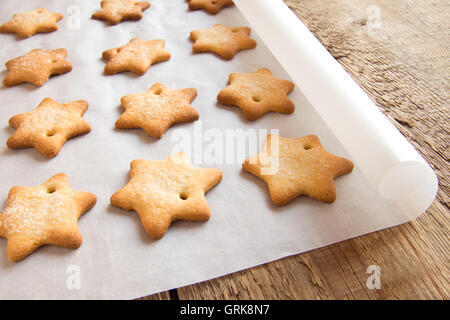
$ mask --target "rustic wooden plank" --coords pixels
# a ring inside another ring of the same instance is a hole
[[[148,296],[142,297],[135,300],[169,300],[171,299],[169,291],[165,291],[163,292],[162,292]]]
[[[341,0],[284,0],[290,7],[368,94],[391,121],[409,140],[432,166],[438,176],[440,189],[437,199],[425,214],[410,223],[364,236],[202,283],[178,289],[179,299],[234,299],[396,299],[449,299],[449,279],[448,260],[450,177],[448,168],[449,152],[449,136],[448,107],[449,43],[447,14],[450,8],[449,2],[424,0],[377,0]],[[381,266],[381,290],[368,290],[366,268],[372,264]]]

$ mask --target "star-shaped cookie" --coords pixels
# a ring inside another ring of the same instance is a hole
[[[326,202],[333,202],[336,198],[336,192],[333,180],[342,175],[350,173],[353,168],[353,163],[349,160],[334,155],[326,151],[321,144],[317,136],[313,135],[305,136],[301,138],[292,139],[274,135],[268,135],[262,153],[245,160],[242,166],[244,170],[253,174],[267,183],[271,199],[275,205],[282,206],[290,202],[301,195],[305,195],[318,200]]]
[[[247,119],[252,120],[257,119],[270,111],[281,112],[279,113],[289,114],[294,112],[295,106],[291,100],[287,96],[294,88],[294,84],[289,81],[275,78],[269,69],[263,68],[248,74],[231,73],[229,77],[229,86],[222,90],[219,94],[217,98],[221,104],[240,107]]]
[[[188,0],[189,8],[190,10],[194,10],[203,9],[208,12],[212,14],[217,14],[222,8],[233,4],[233,0]]]
[[[22,13],[14,14],[12,20],[11,20],[0,26],[0,32],[7,33],[16,33],[19,37],[23,38],[27,38],[37,33],[51,32],[58,30],[57,22],[63,18],[63,15],[59,13],[54,13],[49,11],[44,8],[40,8],[38,9]]]
[[[92,16],[93,19],[106,20],[110,24],[117,24],[125,20],[140,20],[144,14],[142,12],[150,7],[150,3],[146,1],[120,0],[105,0],[101,2],[101,9],[95,12]]]
[[[193,50],[194,53],[209,52],[215,53],[224,59],[229,60],[233,59],[237,52],[242,50],[256,48],[257,42],[249,37],[251,29],[247,27],[229,27],[221,24],[217,24],[210,28],[197,30],[190,32],[190,38],[194,41]]]
[[[69,139],[73,137],[89,133],[91,129],[90,125],[82,118],[83,115],[88,108],[88,104],[85,100],[76,101],[65,104],[61,104],[50,98],[45,98],[35,110],[14,116],[9,121],[10,126],[17,129],[13,135],[7,141],[7,147],[15,149],[34,147],[39,152],[45,156],[51,158],[57,155],[65,142]]]
[[[150,67],[153,64],[169,60],[171,56],[169,52],[163,49],[165,45],[165,41],[161,39],[151,40],[145,40],[137,38],[134,38],[127,44],[121,47],[110,49],[103,52],[103,58],[108,61],[105,67],[104,72],[109,75],[119,73],[119,72],[130,71],[140,75],[144,74]]]
[[[10,189],[6,207],[0,215],[0,237],[7,239],[7,254],[10,261],[16,262],[22,260],[40,247],[48,244],[76,250],[82,243],[82,238],[78,228],[78,221],[79,217],[94,206],[97,200],[94,194],[70,189],[68,177],[63,173],[59,173],[40,185],[33,187],[17,186]]]
[[[27,82],[41,87],[52,75],[66,73],[72,71],[72,66],[70,62],[64,59],[67,55],[67,49],[62,49],[50,50],[34,49],[26,54],[13,59],[5,63],[8,71],[3,81],[5,86],[9,87]]]
[[[148,90],[142,93],[126,95],[121,98],[121,103],[125,111],[116,122],[116,127],[120,129],[142,128],[150,137],[159,138],[174,124],[182,122],[191,122],[199,119],[199,114],[190,104],[197,95],[197,90],[193,88],[179,89],[171,89],[161,84],[156,83]]]
[[[212,168],[197,168],[191,165],[185,154],[179,153],[162,161],[132,160],[130,167],[130,180],[127,185],[111,196],[111,204],[128,211],[133,210],[137,212],[148,235],[155,240],[163,237],[172,221],[178,220],[199,221],[207,221],[210,216],[210,210],[204,194],[222,180],[222,171]]]

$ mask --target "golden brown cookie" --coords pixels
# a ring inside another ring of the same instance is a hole
[[[140,20],[144,14],[142,12],[150,7],[150,2],[144,1],[139,2],[131,0],[105,0],[101,2],[101,9],[95,12],[91,17],[94,19],[102,20],[106,20],[110,24],[117,24],[125,20]]]
[[[221,24],[217,24],[210,28],[197,30],[190,32],[190,38],[194,41],[193,50],[194,53],[208,52],[212,52],[227,60],[233,59],[237,52],[242,50],[255,48],[257,44],[256,41],[248,37],[250,35],[251,29],[247,27],[229,27]]]
[[[38,9],[22,13],[14,14],[12,20],[11,20],[0,26],[0,32],[7,33],[14,33],[18,34],[22,38],[27,38],[37,33],[41,33],[52,32],[58,30],[57,22],[63,18],[63,15],[59,13],[54,13],[49,11],[44,8],[40,8]]]
[[[189,8],[190,10],[194,10],[203,9],[208,12],[212,14],[217,14],[222,8],[233,4],[233,0],[188,0]]]
[[[64,59],[67,55],[67,49],[62,49],[50,50],[34,49],[26,54],[13,59],[9,61],[5,64],[8,70],[3,82],[5,86],[9,87],[27,82],[41,87],[52,75],[66,73],[72,71],[72,66],[70,62]]]
[[[33,187],[17,186],[10,189],[6,207],[0,215],[0,237],[7,239],[7,254],[10,261],[16,262],[22,260],[40,247],[48,244],[73,249],[79,248],[82,243],[82,238],[78,228],[78,221],[79,217],[94,206],[97,199],[93,193],[71,190],[67,176],[63,173],[59,173],[40,185]]]
[[[148,235],[155,240],[163,237],[172,221],[178,220],[199,221],[207,221],[210,216],[210,210],[204,194],[222,180],[222,171],[212,168],[197,168],[191,165],[186,156],[182,152],[171,157],[160,161],[136,160],[131,161],[130,180],[127,185],[111,196],[111,204],[128,211],[133,210],[137,212]]]
[[[134,38],[127,44],[121,47],[110,49],[103,52],[103,58],[108,61],[105,67],[104,72],[109,75],[119,73],[119,72],[130,71],[140,75],[144,74],[150,67],[153,64],[169,60],[171,56],[169,52],[163,49],[165,45],[165,41],[161,39],[153,40],[145,40],[137,38]]]
[[[269,69],[263,68],[248,74],[231,73],[229,77],[229,86],[222,90],[219,94],[217,98],[221,104],[240,107],[247,119],[252,120],[257,119],[270,111],[281,112],[279,113],[289,114],[294,112],[295,106],[291,100],[287,96],[294,88],[294,84],[289,81],[275,78]]]
[[[121,98],[121,103],[125,111],[116,122],[116,128],[123,129],[140,128],[144,129],[147,134],[155,138],[160,138],[173,124],[198,120],[199,114],[190,104],[197,95],[197,90],[193,88],[179,89],[171,89],[161,84],[156,83],[148,90],[142,93],[126,95]]]
[[[83,100],[73,102],[65,104],[61,104],[50,98],[45,98],[36,109],[30,112],[19,114],[11,118],[9,121],[10,126],[17,129],[13,135],[7,141],[7,147],[15,149],[34,147],[39,152],[45,156],[51,158],[57,155],[65,142],[69,139],[73,137],[89,133],[91,129],[90,125],[82,118],[83,115],[88,108],[88,103]]]
[[[268,135],[262,153],[245,160],[242,166],[244,170],[249,172],[255,175],[267,183],[272,201],[275,205],[282,206],[290,202],[301,195],[305,195],[318,200],[326,202],[333,202],[336,198],[336,192],[333,180],[340,176],[351,172],[353,168],[353,163],[349,160],[334,155],[326,151],[321,144],[317,136],[313,135],[305,136],[301,138],[292,139],[274,135]]]

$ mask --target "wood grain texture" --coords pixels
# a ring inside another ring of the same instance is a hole
[[[148,296],[142,297],[135,300],[170,300],[171,298],[169,291],[166,291],[162,292]]]
[[[449,21],[450,3],[445,1],[425,0],[283,0],[289,6],[372,99],[382,111],[433,167],[439,179],[439,192],[436,200],[425,214],[409,223],[287,258],[205,282],[177,289],[179,299],[449,299],[449,210],[450,188],[449,159],[449,77],[450,73],[449,56]],[[381,266],[381,290],[369,290],[366,285],[367,277],[366,270],[369,265]]]

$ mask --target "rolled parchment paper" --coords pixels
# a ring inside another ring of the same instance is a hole
[[[240,10],[298,87],[313,106],[348,152],[357,165],[383,198],[395,201],[407,216],[412,219],[424,212],[431,204],[436,196],[438,187],[437,178],[432,169],[414,148],[380,111],[365,93],[286,5],[280,0],[233,0]]]

